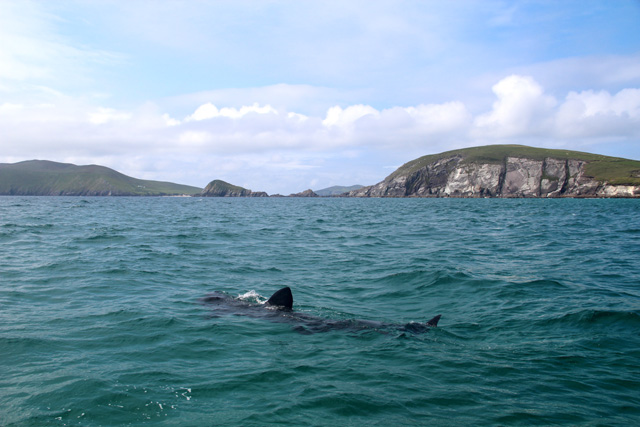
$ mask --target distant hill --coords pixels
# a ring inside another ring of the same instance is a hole
[[[406,163],[378,184],[350,192],[349,197],[640,197],[640,161],[566,150],[543,149],[518,145],[492,145],[450,151],[438,154],[424,156]]]
[[[166,182],[136,179],[128,176],[106,167],[97,165],[79,166],[71,164],[39,160],[33,160],[10,164],[0,164],[0,195],[57,196],[146,196],[191,195],[200,193],[200,188]]]
[[[354,185],[350,186],[334,186],[330,187],[320,190],[314,192],[319,196],[325,197],[330,196],[335,196],[350,192],[350,191],[357,190],[363,187],[362,185]]]

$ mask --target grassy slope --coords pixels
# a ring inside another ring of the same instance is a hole
[[[202,190],[194,187],[158,181],[142,180],[130,177],[108,168],[95,165],[83,166],[45,161],[28,161],[14,164],[0,164],[0,194],[45,195],[60,195],[67,194],[72,195],[93,194],[132,195],[143,196],[197,194]]]
[[[410,174],[427,165],[440,159],[459,155],[463,157],[465,163],[503,163],[507,157],[514,157],[527,158],[540,161],[546,158],[583,160],[588,162],[586,173],[598,180],[620,185],[640,185],[640,161],[612,157],[575,151],[539,148],[517,145],[491,145],[450,151],[438,154],[424,156],[407,163],[391,174],[389,178]]]

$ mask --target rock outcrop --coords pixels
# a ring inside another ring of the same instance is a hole
[[[319,195],[314,192],[310,189],[309,189],[302,192],[289,195],[289,197],[320,197]]]
[[[200,195],[203,197],[268,197],[267,192],[254,192],[248,189],[230,184],[221,180],[214,180],[207,185]]]
[[[637,171],[629,177],[629,185],[607,182],[588,173],[588,166],[591,161],[606,161],[604,160],[588,160],[566,157],[567,152],[558,153],[558,157],[553,156],[555,150],[546,150],[523,147],[536,155],[529,156],[507,155],[502,159],[491,158],[483,161],[471,148],[432,157],[417,164],[418,159],[407,164],[378,184],[349,192],[349,197],[513,197],[640,197],[640,183],[637,184]],[[514,147],[511,152],[518,152]],[[551,154],[546,156],[540,154]]]

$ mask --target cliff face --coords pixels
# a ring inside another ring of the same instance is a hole
[[[488,162],[467,162],[462,154],[443,157],[407,173],[394,173],[378,184],[350,192],[349,197],[640,197],[640,185],[613,185],[587,175],[585,167],[589,162],[582,160],[547,157],[542,160],[520,157],[506,157],[502,163]]]

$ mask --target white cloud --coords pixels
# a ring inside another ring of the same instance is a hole
[[[190,121],[194,120],[197,121],[204,120],[219,116],[219,109],[214,105],[210,103],[199,106],[194,113],[186,118],[185,121]]]
[[[322,122],[324,126],[329,127],[335,126],[348,127],[354,124],[358,120],[365,116],[369,115],[378,116],[379,112],[371,106],[365,105],[354,105],[343,109],[338,106],[331,107],[327,112],[326,117]]]
[[[561,103],[556,98],[546,93],[542,87],[530,76],[513,75],[503,79],[492,87],[497,98],[491,111],[478,115],[475,119],[470,134],[482,143],[501,142],[514,142],[564,146],[580,138],[580,144],[592,142],[631,140],[640,136],[640,88],[626,88],[614,94],[604,90],[598,91],[589,90],[578,92],[569,92]]]
[[[608,90],[620,90],[627,87],[640,85],[640,53],[625,55],[593,55],[581,57],[568,57],[510,68],[509,72],[518,75],[524,75],[535,76],[536,80],[548,90],[558,94],[569,91],[584,88],[611,88]],[[495,81],[496,73],[485,77],[491,81]],[[505,73],[502,69],[499,73]]]
[[[0,114],[5,113],[9,113],[21,110],[25,108],[23,104],[8,103],[4,103],[0,105]]]
[[[225,107],[219,109],[211,103],[206,103],[197,108],[193,114],[185,118],[185,121],[197,121],[206,120],[219,117],[224,117],[234,119],[238,119],[250,113],[263,114],[278,114],[278,111],[269,105],[260,106],[257,102],[250,106],[243,106],[239,108]]]
[[[580,115],[585,118],[600,115],[615,115],[620,116],[627,115],[632,118],[636,118],[640,117],[640,89],[625,89],[612,96],[608,91],[595,92],[590,90],[577,93],[572,91],[568,94],[563,108],[571,107],[580,109]]]
[[[230,88],[204,91],[165,98],[157,102],[165,108],[171,110],[179,110],[185,115],[193,113],[193,106],[210,104],[219,106],[232,107],[238,109],[242,107],[256,104],[261,105],[269,105],[278,111],[294,112],[308,116],[313,115],[324,115],[329,108],[337,104],[346,105],[354,104],[357,99],[361,101],[370,97],[369,91],[360,89],[343,89],[339,90],[334,88],[297,84],[275,84],[260,87]]]
[[[470,114],[462,102],[455,101],[441,104],[433,104],[404,107],[395,107],[379,110],[367,105],[354,105],[343,109],[339,106],[335,106],[329,109],[322,123],[325,128],[330,131],[333,138],[341,138],[345,141],[343,145],[354,145],[394,147],[424,145],[436,138],[448,139],[448,136],[460,136],[468,131],[470,119]]]
[[[212,136],[210,133],[201,131],[186,131],[179,134],[178,141],[179,145],[192,147],[196,146],[204,146],[212,141]]]
[[[505,138],[543,134],[548,131],[551,124],[549,120],[553,113],[553,109],[557,103],[552,96],[544,94],[542,87],[530,76],[511,75],[503,79],[492,87],[493,91],[497,98],[493,105],[492,111],[476,117],[474,124],[476,133],[480,136],[485,136],[501,138]]]
[[[291,112],[290,111],[287,115],[288,118],[291,119],[296,119],[299,121],[305,121],[309,119],[309,117],[303,114]]]
[[[471,116],[464,104],[458,101],[454,101],[441,104],[430,104],[426,105],[422,104],[415,107],[400,108],[400,111],[406,113],[411,120],[408,125],[415,127],[418,133],[434,135],[436,134],[455,133],[457,134],[459,130],[467,130]],[[398,108],[383,110],[383,117],[392,116]]]
[[[95,111],[88,113],[88,119],[90,123],[99,125],[107,123],[113,121],[123,121],[131,118],[131,113],[121,112],[111,108],[98,107]]]
[[[462,101],[389,108],[379,110],[369,105],[332,106],[322,115],[306,115],[295,111],[277,110],[270,105],[256,103],[237,107],[217,106],[210,102],[202,104],[182,120],[177,119],[154,104],[148,103],[130,111],[92,104],[95,100],[62,96],[51,98],[53,102],[32,104],[6,102],[0,105],[0,132],[3,136],[2,149],[10,156],[22,155],[27,158],[50,146],[52,152],[60,150],[79,155],[88,155],[95,151],[117,154],[155,152],[178,154],[183,150],[204,155],[219,153],[234,154],[288,150],[316,153],[336,149],[346,150],[367,147],[372,150],[408,147],[413,150],[426,152],[455,145],[471,145],[479,143],[514,142],[535,140],[542,143],[561,142],[563,138],[633,138],[639,134],[640,108],[640,89],[628,88],[611,95],[608,91],[569,92],[560,104],[530,76],[510,75],[492,86],[496,99],[490,110],[473,116]]]
[[[606,91],[595,92],[590,90],[578,93],[574,92],[569,93],[558,111],[556,118],[556,132],[559,137],[566,138],[603,138],[618,139],[622,137],[640,137],[640,89],[624,89],[613,95]]]
[[[181,122],[178,120],[173,118],[167,113],[166,113],[162,115],[162,118],[167,126],[176,126],[180,125]]]

